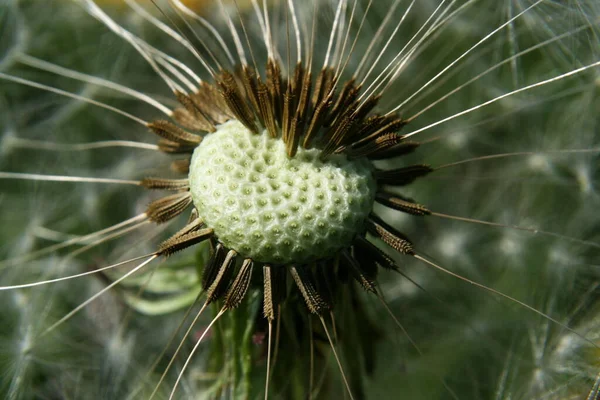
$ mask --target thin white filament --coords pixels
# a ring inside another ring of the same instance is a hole
[[[22,54],[17,57],[18,61],[29,66],[73,79],[89,83],[108,88],[133,97],[143,101],[159,110],[170,117],[172,113],[170,109],[149,96],[120,84],[91,75],[85,74],[50,63],[46,61],[35,58],[28,55]]]
[[[355,76],[359,76],[362,68],[368,60],[371,52],[374,46],[378,43],[381,38],[381,34],[386,27],[389,22],[392,18],[397,7],[402,0],[395,0],[385,17],[381,24],[373,36],[359,64],[355,70]],[[397,26],[394,32],[391,36],[389,40],[394,36],[397,29],[399,29],[401,21]],[[385,47],[381,52],[381,53],[385,53]]]
[[[443,24],[437,24],[450,9],[453,5],[455,1],[452,1],[437,17],[436,15],[444,3],[445,0],[438,5],[438,6],[420,28],[388,64],[378,76],[374,80],[364,93],[359,99],[363,98],[379,89],[388,79],[391,81],[390,77],[396,76],[410,58],[417,50],[422,42],[426,40],[428,36]],[[414,40],[418,38],[420,34],[426,27],[427,29],[425,32],[412,47],[411,44]],[[371,68],[363,80],[364,81],[370,74],[373,68],[372,66]],[[435,16],[435,19],[431,25],[431,27],[428,27],[429,23]],[[411,46],[408,52],[405,56],[405,50]],[[404,21],[406,13],[402,17]],[[389,45],[389,39],[385,46]],[[371,88],[377,83],[377,84],[372,90]]]
[[[173,91],[179,90],[183,92],[183,89],[164,74],[156,64],[152,58],[142,47],[138,42],[141,39],[137,39],[131,33],[120,26],[105,13],[91,0],[79,0],[79,1],[89,14],[101,22],[119,36],[126,40],[128,42],[135,48],[169,87]],[[149,48],[151,46],[144,42]]]
[[[180,373],[179,373],[178,377],[170,394],[169,400],[173,400],[174,395],[184,373],[188,365],[197,349],[205,336],[211,328],[216,321],[225,313],[226,309],[221,309],[217,315],[210,323],[205,329],[201,336],[196,343],[185,362]]]
[[[135,12],[172,38],[186,48],[190,53],[196,57],[196,58],[208,72],[213,77],[214,73],[212,69],[189,41],[178,33],[156,18],[148,13],[144,8],[138,5],[136,1],[132,0],[124,0]]]
[[[167,374],[184,344],[186,339],[202,314],[208,305],[209,304],[205,302],[193,320],[184,334],[182,339],[179,344],[177,348],[171,357],[168,364],[156,385],[148,400],[152,400],[158,391],[160,386],[164,380]],[[199,294],[198,298],[201,296]]]
[[[337,28],[339,21],[343,0],[338,1],[338,5],[334,19],[330,36],[326,53],[326,56],[324,61],[323,68],[325,68],[329,66],[329,59],[331,54],[331,50],[337,29]]]
[[[127,273],[122,276],[100,291],[82,303],[70,312],[53,324],[43,332],[40,336],[43,336],[51,332],[78,312],[112,288],[120,283],[124,280],[138,271],[142,268],[147,265],[158,257],[158,255],[153,255],[147,260],[143,262]]]
[[[414,93],[388,113],[394,113],[432,83],[461,60],[472,52],[476,48],[500,31],[520,17],[538,5],[545,0],[539,0],[506,22],[499,26],[481,39],[475,44],[448,65],[426,83],[423,85]]]
[[[588,28],[586,25],[573,30],[546,40],[519,52],[489,68],[446,94],[435,101],[408,119],[409,121],[413,120],[425,112],[472,83],[503,65],[510,62],[512,64],[514,60],[533,51],[570,36],[583,30]]]
[[[451,276],[459,279],[476,287],[480,288],[507,299],[541,316],[563,328],[574,334],[588,343],[592,345],[596,350],[600,347],[591,340],[580,334],[571,328],[548,315],[525,303],[499,291],[462,276],[447,269],[419,255],[415,254],[413,257],[432,267],[441,271]]]
[[[554,82],[558,81],[585,71],[595,67],[600,66],[600,60],[591,64],[573,70],[555,77],[532,84],[496,97],[490,100],[443,119],[404,135],[405,139],[409,137],[459,117],[494,103],[498,101],[516,94]]]
[[[69,276],[35,282],[25,284],[21,284],[9,286],[0,286],[0,291],[33,287],[47,284],[60,282],[94,274],[100,272],[111,269],[152,256],[152,254],[138,257],[124,261],[104,267],[99,268],[94,270],[81,273]]]
[[[10,75],[0,72],[0,79],[2,79],[13,82],[32,87],[75,99],[84,102],[106,109],[126,117],[142,125],[146,126],[148,122],[122,110],[104,103],[72,93],[36,82]]]
[[[235,64],[233,57],[229,49],[225,43],[222,37],[214,27],[214,26],[205,19],[200,16],[186,6],[179,0],[170,0],[171,3],[175,5],[175,7],[188,16],[199,22],[207,29],[211,32],[216,39],[219,44],[224,51],[227,57],[231,64]]]
[[[223,16],[226,20],[231,34],[235,44],[239,59],[242,64],[242,66],[246,66],[248,64],[242,44],[231,18],[226,10],[222,0],[219,0],[220,8]]]
[[[52,245],[42,249],[33,252],[23,256],[3,261],[0,262],[0,269],[9,266],[16,265],[21,263],[66,247],[71,245],[85,243],[94,240],[99,237],[137,222],[144,221],[147,217],[145,213],[143,213],[134,217],[98,231],[71,239],[65,242]]]
[[[18,138],[9,138],[8,141],[9,141],[8,145],[12,147],[29,149],[55,151],[84,151],[97,149],[118,147],[133,148],[159,151],[159,146],[153,144],[130,141],[116,140],[92,142],[90,143],[83,143],[69,144]]]
[[[296,11],[292,0],[288,0],[288,7],[290,11],[292,18],[292,23],[294,28],[294,32],[296,40],[297,63],[301,63],[302,59],[301,54],[301,40],[300,31],[296,14]]]
[[[0,172],[0,179],[6,179],[29,180],[35,181],[58,182],[94,183],[121,184],[139,186],[139,181],[133,180],[124,180],[108,178],[78,177],[72,176],[52,175],[34,174],[26,173],[4,172]]]

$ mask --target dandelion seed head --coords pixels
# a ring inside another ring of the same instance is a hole
[[[194,152],[189,175],[191,192],[200,217],[214,230],[222,243],[248,257],[261,262],[278,263],[307,262],[328,256],[349,245],[358,232],[363,230],[364,222],[372,208],[375,191],[375,183],[369,162],[361,159],[349,160],[345,155],[334,155],[323,162],[319,157],[320,151],[316,149],[300,149],[294,158],[287,157],[284,141],[268,137],[266,132],[255,136],[238,121],[233,120],[220,126],[217,132],[207,136]]]

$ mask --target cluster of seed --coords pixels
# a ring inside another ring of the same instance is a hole
[[[194,204],[200,216],[224,245],[256,261],[275,264],[302,263],[330,256],[351,243],[355,235],[363,229],[365,219],[371,211],[375,193],[375,183],[369,162],[365,160],[349,160],[345,155],[334,155],[323,161],[319,159],[320,151],[315,149],[300,149],[294,158],[288,158],[283,140],[271,138],[266,131],[259,135],[253,134],[238,121],[233,120],[221,125],[215,133],[207,135],[194,152],[190,166],[189,181]]]

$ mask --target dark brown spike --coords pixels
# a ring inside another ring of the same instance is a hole
[[[249,100],[250,104],[254,110],[254,114],[258,117],[260,123],[265,127],[265,122],[260,108],[259,101],[258,88],[259,82],[257,82],[257,73],[251,66],[246,65],[242,67],[242,72],[241,76],[246,96]]]
[[[351,274],[354,278],[365,290],[373,293],[377,293],[376,287],[374,282],[367,275],[361,266],[353,256],[349,254],[347,250],[343,250],[341,253],[341,260],[344,264],[349,270]]]
[[[189,173],[189,169],[191,160],[188,158],[184,159],[181,159],[172,161],[170,167],[172,171],[179,173],[188,175],[187,174]]]
[[[358,108],[356,112],[356,116],[355,116],[357,120],[362,120],[366,119],[368,114],[372,112],[377,105],[381,97],[379,94],[375,96],[371,96],[366,99]]]
[[[304,79],[305,70],[302,64],[298,62],[295,67],[294,74],[291,81],[290,80],[291,89],[294,94],[295,98],[299,98],[302,87],[302,83]]]
[[[331,309],[330,305],[325,302],[322,297],[317,291],[311,280],[309,275],[305,268],[300,266],[290,266],[290,272],[295,282],[303,297],[310,312],[320,316],[325,312]]]
[[[354,103],[358,96],[360,89],[360,85],[359,87],[355,86],[355,78],[352,78],[344,84],[336,100],[330,110],[327,118],[324,123],[324,126],[330,126],[335,123],[336,119],[342,116],[350,106]]]
[[[186,123],[189,125],[194,126],[192,129],[210,132],[216,131],[216,127],[212,124],[201,108],[195,103],[191,97],[179,91],[175,91],[176,98],[183,107],[186,112],[187,110],[187,115],[180,111],[176,113],[174,110],[172,118],[183,125]],[[187,118],[190,117],[191,121]]]
[[[209,228],[198,230],[194,230],[184,234],[176,234],[159,245],[157,253],[166,257],[191,246],[195,245],[208,239],[213,235],[213,230]]]
[[[180,108],[172,110],[171,118],[178,124],[187,129],[198,131],[204,131],[213,132],[215,128],[211,123],[207,121],[206,123],[202,121],[197,118],[191,113],[184,108]]]
[[[214,281],[218,271],[222,264],[224,259],[225,259],[226,251],[224,247],[220,242],[215,247],[209,261],[206,265],[203,272],[201,282],[203,290],[207,290],[209,286],[211,286]]]
[[[403,156],[411,153],[417,149],[421,143],[413,141],[405,141],[392,146],[385,149],[380,149],[367,155],[368,158],[372,160],[381,160],[396,157]]]
[[[204,81],[200,83],[198,91],[190,95],[190,97],[198,108],[202,110],[204,115],[208,116],[213,124],[221,124],[233,118],[233,115],[229,109],[220,92],[219,89],[214,86]]]
[[[269,265],[263,265],[263,290],[264,298],[263,311],[264,317],[270,321],[273,321],[276,317],[276,303],[273,295],[274,293],[274,286],[272,274],[273,268]]]
[[[237,256],[237,253],[233,250],[229,250],[226,255],[223,263],[219,266],[213,281],[210,286],[206,290],[206,304],[209,304],[220,298],[225,294],[230,283]]]
[[[301,123],[303,123],[306,121],[309,110],[310,93],[312,85],[312,75],[308,72],[304,72],[304,78],[301,85],[301,89],[298,94],[298,102],[296,110],[296,116]]]
[[[430,210],[424,206],[404,198],[401,196],[381,191],[376,194],[376,201],[384,205],[399,211],[407,213],[418,216],[423,216],[432,214]]]
[[[259,82],[258,89],[258,101],[260,113],[262,117],[263,123],[269,134],[272,138],[276,138],[278,136],[278,132],[275,118],[273,101],[269,93],[267,86],[261,82]]]
[[[172,236],[173,237],[181,236],[198,230],[200,227],[204,225],[204,221],[198,217],[196,210],[194,208],[190,214],[190,218],[188,223],[181,229]]]
[[[395,133],[389,133],[384,135],[376,137],[375,139],[370,141],[359,147],[351,146],[347,148],[345,152],[349,155],[353,157],[369,157],[372,155],[377,155],[379,152],[384,151],[402,142],[403,137]]]
[[[396,117],[390,120],[388,117],[379,117],[377,116],[375,120],[371,121],[370,126],[362,128],[357,134],[354,142],[350,145],[354,150],[387,134],[395,134],[399,131],[406,125],[406,121],[400,118]],[[371,117],[365,122],[369,123]]]
[[[258,129],[255,122],[255,115],[250,109],[246,101],[241,93],[234,76],[230,73],[224,70],[218,80],[219,88],[222,96],[229,109],[237,119],[253,133],[258,133]]]
[[[286,144],[289,140],[289,131],[291,123],[291,120],[294,114],[293,111],[293,106],[295,101],[293,93],[291,90],[291,86],[288,85],[285,92],[283,96],[284,100],[283,104],[281,128],[282,132],[282,139]]]
[[[409,239],[405,236],[389,225],[373,214],[371,214],[367,220],[367,230],[371,233],[402,254],[411,255],[415,255],[413,246]]]
[[[252,275],[253,265],[254,264],[252,259],[245,259],[242,264],[236,277],[227,291],[223,307],[229,310],[238,307],[245,296],[249,287]]]
[[[335,127],[329,131],[326,135],[326,139],[327,141],[323,149],[322,148],[321,158],[324,158],[330,154],[332,154],[347,137],[353,130],[356,121],[354,113],[350,111],[341,116],[336,122]]]
[[[266,73],[266,84],[273,102],[275,118],[277,122],[281,125],[282,117],[282,110],[283,98],[282,83],[281,68],[277,62],[269,58],[267,62]]]
[[[192,154],[197,145],[185,145],[175,142],[160,138],[158,144],[159,150],[165,153],[172,154]]]
[[[353,244],[356,248],[356,254],[359,254],[367,256],[368,255],[370,259],[374,261],[384,269],[392,270],[397,271],[398,267],[392,258],[388,256],[385,252],[362,236],[358,236],[355,240]]]
[[[190,133],[180,128],[171,122],[164,120],[154,120],[146,125],[157,135],[166,140],[188,146],[196,146],[202,141],[202,137],[198,135]]]
[[[360,125],[357,129],[355,136],[352,138],[355,143],[348,143],[344,146],[349,146],[353,145],[357,147],[363,144],[363,140],[366,141],[370,140],[370,136],[374,133],[378,131],[383,127],[397,119],[394,115],[388,116],[375,114],[363,119]]]
[[[297,117],[294,117],[291,122],[288,135],[288,139],[286,145],[287,153],[289,157],[294,157],[297,151],[298,146],[301,133],[300,122]]]
[[[408,185],[418,178],[422,177],[434,171],[435,170],[428,165],[418,164],[391,170],[375,170],[373,174],[377,181],[382,184],[386,184],[396,186]]]
[[[165,190],[180,191],[189,189],[189,182],[187,178],[183,179],[171,179],[157,178],[151,177],[149,178],[145,178],[140,181],[140,185],[148,189]]]
[[[192,201],[191,193],[187,192],[182,192],[161,198],[154,201],[149,204],[146,210],[146,214],[151,222],[163,223],[175,217],[180,214],[191,205]]]
[[[312,140],[314,140],[320,129],[325,118],[326,118],[328,109],[331,105],[333,93],[319,104],[316,107],[313,113],[304,137],[303,146],[304,148],[308,148],[311,144]]]
[[[315,87],[313,92],[313,96],[311,102],[314,110],[322,103],[324,98],[328,97],[331,89],[332,88],[334,71],[332,67],[325,67],[320,71],[315,83]]]

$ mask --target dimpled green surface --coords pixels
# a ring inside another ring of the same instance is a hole
[[[324,162],[319,160],[319,151],[315,149],[306,150],[301,148],[293,159],[286,156],[284,143],[279,139],[271,139],[266,132],[255,136],[238,121],[230,121],[218,127],[215,133],[207,135],[193,154],[189,177],[194,204],[207,226],[213,228],[218,238],[225,246],[257,261],[277,264],[302,263],[330,256],[342,248],[349,246],[353,238],[363,227],[365,219],[372,208],[375,190],[375,182],[372,176],[370,163],[365,160],[349,160],[343,155],[334,155]]]

